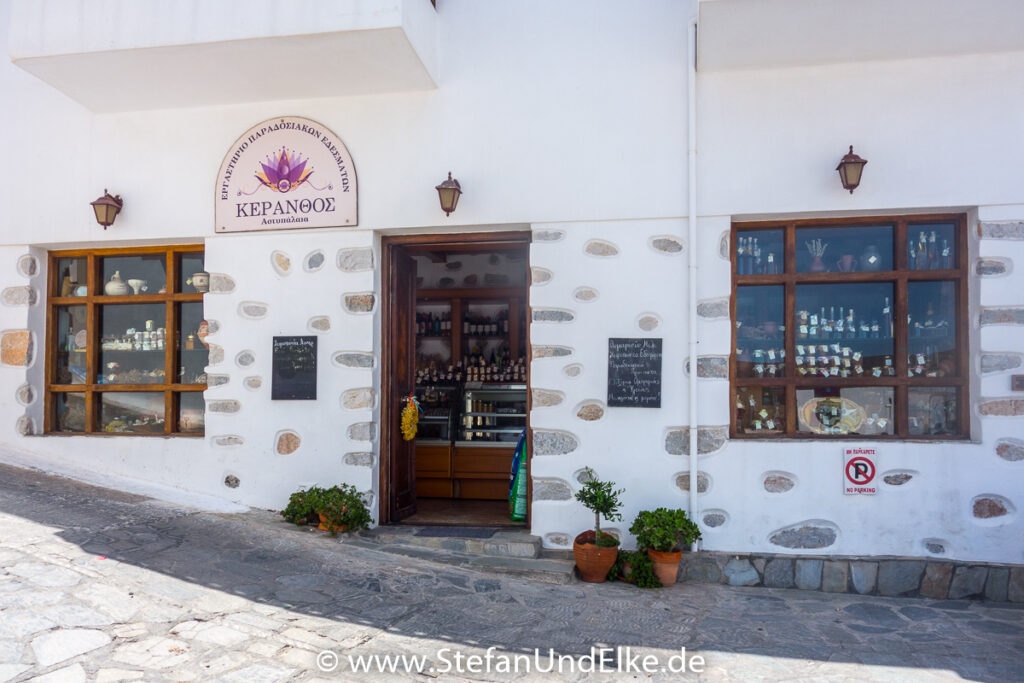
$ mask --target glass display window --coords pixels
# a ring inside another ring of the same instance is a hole
[[[208,282],[194,276],[204,271],[202,246],[184,246],[61,252],[50,254],[50,328],[47,334],[46,433],[165,435],[203,435],[205,372],[208,356],[202,298]],[[198,289],[187,281],[199,282]]]

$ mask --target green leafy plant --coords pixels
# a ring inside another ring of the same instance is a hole
[[[302,489],[291,494],[288,504],[280,513],[285,520],[300,526],[312,523],[318,523],[317,508],[318,496],[323,492],[322,488],[314,486],[307,489]]]
[[[600,528],[600,521],[602,516],[609,521],[617,521],[622,519],[620,510],[622,504],[618,496],[624,493],[624,489],[615,490],[615,484],[611,482],[599,481],[592,469],[588,467],[584,470],[587,480],[576,494],[575,499],[595,514],[595,524],[594,528],[596,543],[599,547],[613,547],[618,545],[619,541],[612,535],[602,532]]]
[[[688,518],[684,510],[676,509],[659,508],[653,511],[640,511],[628,531],[636,537],[639,549],[649,549],[661,552],[671,552],[685,548],[701,537],[701,533],[697,525]]]
[[[654,571],[653,562],[649,555],[643,551],[620,551],[616,561],[608,575],[608,581],[622,580],[633,584],[640,588],[654,588],[663,586]]]
[[[368,527],[372,520],[371,516],[361,496],[355,487],[349,484],[341,484],[319,492],[316,497],[316,511],[332,535],[340,530],[357,531]]]

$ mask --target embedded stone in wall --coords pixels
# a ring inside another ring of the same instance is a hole
[[[728,434],[727,426],[713,426],[711,427],[699,427],[697,432],[698,454],[705,454],[719,450],[725,444]],[[665,440],[665,448],[668,453],[674,455],[689,455],[689,428],[685,427],[668,429]]]
[[[1024,240],[1024,221],[1011,221],[1007,222],[981,222],[979,225],[982,239],[1003,239]]]
[[[1012,568],[1009,573],[1008,590],[1008,599],[1012,602],[1024,602],[1024,567],[1020,568]]]
[[[594,239],[589,241],[584,245],[584,250],[586,254],[599,257],[611,257],[619,255],[619,248],[610,242],[603,240]]]
[[[604,415],[604,409],[601,403],[595,402],[590,402],[582,404],[577,411],[577,417],[582,420],[587,421],[595,421],[601,419]]]
[[[878,579],[878,590],[880,595],[895,596],[916,592],[919,587],[925,568],[926,562],[914,560],[892,560],[879,562]]]
[[[980,277],[996,277],[1005,275],[1009,273],[1012,267],[1012,263],[1009,259],[996,257],[990,257],[988,258],[980,258],[976,261],[975,268],[976,275]]]
[[[220,325],[219,321],[211,319],[207,320],[208,331],[208,335],[212,335],[217,333],[220,329]]]
[[[240,485],[240,480],[237,476],[233,475],[227,475],[224,480],[224,485],[229,488],[233,489],[237,489]]]
[[[581,374],[583,370],[583,366],[580,364],[571,364],[563,367],[563,373],[567,376],[571,378],[577,377]]]
[[[975,596],[980,597],[983,593],[988,571],[987,567],[975,566],[958,566],[955,570],[947,596],[951,601]]]
[[[549,269],[533,266],[535,267],[531,267],[531,285],[536,286],[546,284],[551,281],[553,274]]]
[[[34,344],[30,330],[10,330],[3,332],[0,336],[0,364],[17,367],[27,367],[31,365],[33,358]]]
[[[916,473],[904,471],[887,473],[883,475],[883,481],[887,484],[893,486],[901,486],[910,481]]]
[[[16,429],[17,433],[23,436],[28,436],[34,434],[35,430],[33,421],[30,417],[22,415],[16,420]]]
[[[536,359],[540,358],[569,356],[573,353],[572,349],[564,346],[550,345],[532,345],[532,358]]]
[[[551,532],[544,535],[545,545],[551,545],[563,547],[570,546],[571,540],[568,534],[563,532]]]
[[[343,298],[345,308],[352,313],[368,313],[373,311],[375,303],[375,294],[368,292],[364,293],[359,293],[345,294]]]
[[[452,272],[457,271],[462,269],[463,265],[462,261],[450,261],[445,263],[445,269]],[[490,255],[496,259],[497,259],[497,255],[495,254]],[[492,261],[492,264],[496,263],[496,261]]]
[[[801,559],[795,560],[795,570],[794,581],[797,588],[803,590],[819,590],[822,583],[823,560],[819,559]]]
[[[337,256],[337,267],[341,270],[347,272],[357,272],[373,270],[374,266],[374,260],[372,248],[349,248],[339,250]]]
[[[559,391],[534,388],[531,390],[532,402],[532,408],[555,406],[563,402],[565,394]]]
[[[697,311],[698,316],[707,319],[711,319],[728,318],[730,314],[729,305],[729,298],[726,297],[698,300]]]
[[[769,538],[769,542],[778,546],[793,549],[815,549],[829,547],[835,543],[837,536],[836,528],[829,523],[824,523],[813,521],[808,521],[789,526],[778,530],[772,533]]]
[[[847,592],[849,568],[847,562],[843,561],[825,561],[822,570],[822,577],[821,590],[825,592],[843,593]]]
[[[598,480],[598,474],[591,468],[584,468],[579,470],[575,474],[575,479],[581,484],[585,484],[589,482]]]
[[[262,385],[262,378],[259,376],[247,376],[243,381],[244,386],[249,389],[254,390],[259,389]]]
[[[231,414],[239,412],[241,405],[239,401],[235,400],[222,399],[220,400],[208,400],[206,403],[206,411],[209,413],[220,413]]]
[[[1003,399],[982,399],[978,408],[981,415],[988,416],[1017,416],[1024,415],[1024,399],[1015,399],[1005,398]]]
[[[36,394],[32,385],[26,383],[18,387],[15,393],[15,397],[19,404],[23,406],[27,406],[31,404],[35,401]]]
[[[1002,353],[982,353],[980,360],[981,373],[994,373],[1014,369],[1022,365],[1022,354],[1011,352],[1004,352]]]
[[[376,392],[371,388],[366,387],[347,390],[342,395],[342,404],[345,409],[352,410],[365,410],[372,409],[376,402]]]
[[[210,343],[208,346],[208,358],[207,365],[214,366],[224,362],[224,348],[218,345]]]
[[[276,250],[271,253],[271,263],[274,269],[279,275],[285,276],[291,273],[291,258],[286,253]]]
[[[934,555],[944,555],[946,552],[947,543],[939,539],[923,539],[922,544],[927,552]]]
[[[567,432],[551,430],[533,430],[533,453],[538,456],[549,455],[562,455],[570,453],[574,451],[578,448],[578,441],[575,436]]]
[[[321,331],[325,332],[330,330],[331,326],[331,321],[329,316],[317,316],[310,319],[307,324],[309,329],[314,332]]]
[[[658,252],[670,255],[678,254],[683,251],[683,244],[680,239],[673,236],[656,236],[649,240],[650,247]]]
[[[1024,307],[982,307],[979,320],[981,326],[994,325],[1024,325]]]
[[[987,519],[996,518],[1008,515],[1014,508],[1010,502],[1004,497],[993,494],[986,494],[975,499],[972,504],[972,513],[975,518],[982,519]]]
[[[722,583],[723,575],[722,569],[712,557],[703,557],[699,556],[684,557],[682,571],[684,576],[684,580],[688,582],[707,583]]]
[[[38,299],[38,294],[36,288],[31,286],[6,287],[0,295],[0,299],[4,305],[15,307],[20,306],[32,306],[36,304]]]
[[[599,292],[595,288],[586,286],[575,289],[572,296],[577,301],[584,303],[590,303],[597,300],[599,296]]]
[[[377,431],[375,422],[360,422],[351,424],[348,428],[347,433],[349,439],[356,441],[374,441]]]
[[[861,561],[857,562],[850,562],[850,579],[855,591],[860,594],[870,594],[874,592],[877,583],[878,567],[878,563]]]
[[[1010,437],[1006,437],[998,440],[996,443],[996,454],[1001,458],[1008,461],[1013,462],[1024,460],[1024,440]]]
[[[564,501],[573,499],[573,491],[567,482],[561,479],[553,478],[539,478],[535,477],[533,481],[533,501]]]
[[[648,313],[640,316],[637,320],[637,325],[640,330],[647,332],[655,330],[660,324],[660,319],[657,315]]]
[[[565,231],[555,230],[535,230],[533,233],[533,241],[544,241],[551,242],[563,240],[565,236]]]
[[[364,504],[368,509],[372,510],[375,499],[375,493],[371,490],[360,492],[360,496]]]
[[[575,314],[570,311],[560,309],[542,308],[533,309],[532,318],[533,322],[553,322],[557,323],[566,322],[572,322],[575,318]]]
[[[252,365],[255,361],[255,356],[253,351],[249,350],[243,350],[238,353],[235,358],[236,364],[241,367],[246,367]]]
[[[704,525],[710,528],[716,528],[722,526],[727,522],[728,518],[727,514],[722,511],[716,511],[709,510],[704,513],[702,521],[703,521]]]
[[[438,282],[438,286],[442,288],[449,288],[455,285],[455,279],[451,277],[441,277]]]
[[[251,319],[261,319],[267,316],[269,306],[266,303],[253,301],[242,301],[238,307],[238,312],[240,316]]]
[[[374,463],[374,452],[350,452],[345,454],[343,461],[347,465],[365,467],[372,467]]]
[[[698,378],[717,379],[728,379],[729,360],[728,356],[710,355],[698,356],[697,365]],[[691,370],[689,357],[687,358],[685,365],[685,371],[688,375]]]
[[[359,368],[373,368],[375,363],[375,358],[373,353],[367,352],[339,352],[333,355],[333,360],[336,364],[344,367]]]
[[[39,269],[37,260],[32,254],[25,254],[20,256],[17,262],[17,270],[19,274],[25,277],[32,277],[36,275]]]
[[[307,272],[314,272],[323,267],[326,259],[322,250],[315,250],[307,255],[304,260],[304,270]]]
[[[730,231],[726,230],[721,234],[719,242],[719,257],[731,262],[730,251]]]
[[[224,294],[234,292],[236,285],[234,279],[227,275],[219,273],[210,273],[209,292],[216,294]]]
[[[792,489],[796,484],[795,475],[779,472],[770,472],[764,477],[763,486],[766,491],[772,493],[783,493]]]
[[[1006,602],[1008,599],[1008,593],[1009,569],[1004,567],[989,567],[988,576],[985,587],[984,598],[989,601],[998,602]]]
[[[675,481],[676,486],[684,492],[689,494],[690,488],[690,473],[681,473],[676,475]],[[708,475],[704,472],[698,472],[697,481],[697,490],[700,495],[708,491],[710,484]]]
[[[212,437],[212,442],[214,445],[223,447],[238,446],[244,445],[244,439],[241,435],[219,435]]]
[[[724,569],[724,574],[729,585],[734,586],[754,586],[759,584],[761,580],[760,575],[748,559],[736,557],[729,560]]]
[[[215,374],[209,373],[207,376],[207,387],[211,388],[228,384],[231,376],[224,374]]]
[[[301,439],[297,433],[293,431],[287,430],[278,433],[276,440],[276,453],[283,455],[288,455],[293,453],[301,446]]]
[[[950,582],[952,577],[953,567],[951,564],[943,563],[928,563],[925,567],[924,574],[921,583],[919,592],[921,596],[936,599],[945,599],[948,594]]]
[[[763,582],[766,587],[779,588],[791,588],[795,586],[794,575],[794,562],[792,559],[780,558],[769,560],[764,570],[764,575]]]

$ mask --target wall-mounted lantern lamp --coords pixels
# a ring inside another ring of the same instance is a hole
[[[104,229],[113,224],[116,217],[123,206],[123,201],[120,195],[112,196],[105,188],[104,195],[100,197],[91,203],[95,213],[96,220]]]
[[[852,145],[850,145],[848,154],[844,155],[836,169],[840,175],[843,187],[848,190],[852,194],[854,190],[860,184],[863,168],[867,161],[854,153]]]
[[[458,181],[452,178],[451,172],[448,172],[448,178],[439,185],[435,187],[438,193],[442,210],[446,213],[446,216],[455,211],[460,195],[462,194],[461,187]]]

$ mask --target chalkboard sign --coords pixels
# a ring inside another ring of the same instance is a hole
[[[660,408],[661,398],[662,338],[609,338],[608,349],[608,375],[607,406],[612,407],[627,407]]]
[[[274,336],[273,340],[272,357],[272,385],[271,396],[272,400],[315,400],[317,396],[317,336]]]

